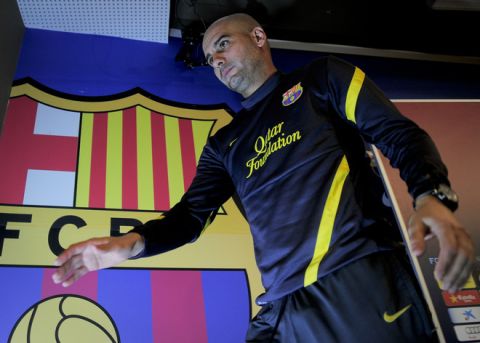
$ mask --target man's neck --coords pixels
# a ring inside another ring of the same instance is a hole
[[[266,98],[276,87],[280,81],[280,73],[277,71],[272,75],[253,93],[249,97],[244,99],[241,103],[244,108],[248,110],[252,108],[257,104]]]
[[[259,89],[271,76],[277,72],[277,69],[273,66],[269,68],[263,72],[259,76],[257,82],[256,81],[254,85],[241,94],[245,99],[252,95],[255,91]]]

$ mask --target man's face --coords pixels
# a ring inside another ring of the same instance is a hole
[[[253,35],[245,30],[242,30],[232,23],[224,22],[220,22],[209,28],[203,40],[203,48],[207,61],[214,69],[216,77],[225,85],[230,89],[245,96],[249,95],[249,91],[255,83],[255,72],[258,66],[261,61],[259,53],[256,48],[255,41]]]

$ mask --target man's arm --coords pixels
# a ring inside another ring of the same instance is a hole
[[[442,282],[442,289],[454,292],[462,287],[469,277],[473,267],[474,259],[474,248],[472,240],[464,228],[451,211],[436,198],[430,195],[426,195],[416,199],[415,204],[416,211],[410,218],[408,225],[408,230],[413,252],[416,256],[420,256],[425,250],[425,241],[433,236],[437,238],[439,242],[440,250],[439,261],[435,269],[435,275],[436,279]]]
[[[90,271],[111,267],[131,258],[147,257],[165,252],[195,241],[213,220],[219,207],[233,194],[234,188],[231,180],[214,150],[211,146],[207,144],[200,159],[197,169],[197,173],[189,189],[182,198],[182,200],[158,219],[149,221],[143,225],[136,227],[128,233],[120,237],[109,237],[95,238],[72,245],[59,255],[55,262],[58,267],[52,278],[55,283],[60,283],[66,287],[70,285]]]
[[[366,141],[376,145],[389,160],[392,166],[400,170],[400,175],[407,185],[409,192],[415,200],[415,212],[410,219],[408,227],[409,235],[412,241],[413,253],[418,256],[422,254],[425,248],[425,240],[433,236],[439,240],[440,250],[439,261],[435,269],[435,276],[442,284],[442,288],[452,292],[461,288],[471,273],[474,260],[474,248],[472,240],[449,208],[444,205],[434,197],[429,195],[423,196],[427,191],[435,189],[441,184],[450,185],[447,175],[447,171],[433,142],[426,132],[400,113],[375,84],[359,69],[337,59],[329,59],[328,86],[332,104],[345,120],[357,128]]]
[[[195,212],[189,209],[187,203],[188,191],[184,198],[170,210],[162,215],[159,219],[150,220],[143,225],[138,226],[125,235],[118,237],[104,237],[90,239],[73,245],[60,254],[54,263],[59,267],[53,277],[54,283],[62,283],[66,288],[88,272],[111,267],[132,258],[146,257],[172,250],[195,240],[203,230],[202,221],[206,227],[217,211],[210,212],[210,220],[205,212]]]

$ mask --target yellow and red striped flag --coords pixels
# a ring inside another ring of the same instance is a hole
[[[195,120],[165,115],[138,105],[126,109],[109,112],[82,113],[78,170],[75,207],[166,211],[177,202],[188,188],[195,174],[196,167],[200,154],[214,123],[213,121]]]

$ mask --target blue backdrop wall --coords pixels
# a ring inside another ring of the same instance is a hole
[[[214,104],[225,103],[237,111],[240,98],[224,88],[215,78],[209,67],[187,68],[180,62],[173,61],[181,45],[181,40],[172,38],[169,44],[157,44],[109,37],[64,33],[32,29],[27,29],[15,78],[30,77],[53,89],[67,93],[85,96],[110,95],[138,87],[166,99],[193,104]],[[480,67],[476,65],[457,64],[342,55],[339,56],[362,68],[385,92],[391,98],[478,98],[480,94]],[[323,53],[291,51],[274,49],[273,54],[274,61],[280,70],[287,72],[313,59]]]

